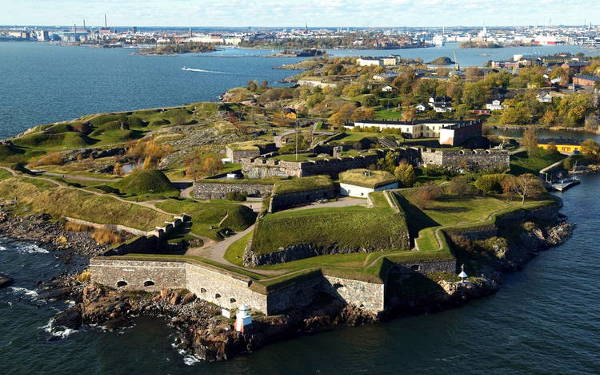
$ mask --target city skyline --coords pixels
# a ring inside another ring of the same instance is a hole
[[[434,0],[419,2],[408,0],[373,0],[367,4],[354,0],[334,0],[324,4],[315,0],[293,0],[283,4],[279,1],[268,0],[262,1],[225,0],[208,3],[191,0],[159,0],[91,1],[84,4],[76,0],[47,0],[43,1],[25,0],[18,3],[3,4],[4,11],[0,16],[0,25],[64,26],[83,23],[84,18],[89,26],[102,26],[107,13],[109,26],[218,27],[304,27],[385,27],[468,26],[580,25],[594,21],[590,15],[600,14],[600,3],[591,0],[573,1],[538,0],[525,3],[514,0],[496,3],[485,0],[442,1]]]

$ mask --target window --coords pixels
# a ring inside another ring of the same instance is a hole
[[[152,280],[148,280],[146,281],[145,281],[143,285],[145,286],[143,287],[148,287],[156,285],[155,284]]]
[[[217,293],[216,295],[215,293],[215,297],[216,299],[221,298],[221,295]]]
[[[413,271],[419,271],[420,269],[420,265],[413,265],[409,268]]]
[[[202,288],[200,289],[201,293],[205,293],[208,291],[204,288]]]
[[[116,282],[116,286],[120,288],[123,287],[127,286],[129,284],[125,281],[123,280]]]
[[[236,301],[236,299],[234,298],[230,298],[230,303],[235,303]]]

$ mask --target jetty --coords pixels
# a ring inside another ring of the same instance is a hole
[[[571,177],[569,178],[563,179],[556,182],[550,184],[553,190],[561,192],[565,191],[572,187],[581,183],[581,181],[576,177]]]

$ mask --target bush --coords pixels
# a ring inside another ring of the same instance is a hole
[[[502,182],[506,176],[505,174],[490,174],[486,175],[481,175],[475,182],[475,186],[481,191],[486,194],[499,194],[503,192]]]
[[[445,193],[449,195],[456,196],[469,196],[475,194],[473,187],[469,182],[468,178],[465,176],[457,176],[452,179],[445,187]]]
[[[247,197],[247,194],[243,192],[239,192],[235,191],[236,192],[230,192],[226,193],[226,198],[227,200],[236,201],[246,201]]]
[[[62,165],[65,163],[65,159],[63,154],[59,152],[53,152],[45,155],[41,156],[29,164],[33,166],[58,165]]]
[[[116,244],[122,242],[124,238],[121,234],[104,228],[96,228],[92,234],[92,238],[97,242],[95,243],[102,245],[111,244]]]

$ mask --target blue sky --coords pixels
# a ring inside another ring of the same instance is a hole
[[[600,23],[600,0],[396,0],[289,0],[285,1],[265,0],[49,0],[0,0],[0,24],[39,25],[64,25],[81,24],[84,17],[89,25],[101,25],[107,12],[110,25],[140,26],[303,26],[306,22],[310,27],[327,26],[355,26],[366,27],[389,26],[517,25],[546,24],[567,24]]]

